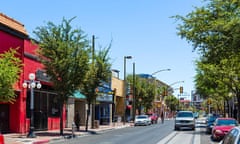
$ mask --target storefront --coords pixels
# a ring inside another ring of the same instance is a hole
[[[24,80],[28,80],[29,73],[34,73],[36,76],[36,80],[39,81],[42,85],[41,89],[33,89],[34,101],[34,126],[35,130],[43,130],[60,129],[60,119],[59,106],[57,96],[53,90],[51,86],[51,82],[48,81],[49,79],[44,72],[43,67],[38,58],[36,52],[38,45],[32,43],[32,41],[29,37],[24,27],[24,25],[9,17],[0,13],[0,35],[1,39],[0,44],[0,54],[12,48],[18,48],[19,56],[23,63],[22,72],[19,76],[19,80],[14,86],[16,94],[16,101],[13,103],[8,103],[0,102],[0,130],[3,132],[9,132],[24,133],[28,132],[30,123],[30,97],[31,93],[29,88],[23,88],[22,83],[23,85]],[[63,120],[65,125],[65,110],[63,110]]]
[[[107,125],[111,123],[113,118],[114,112],[113,96],[113,92],[110,87],[109,85],[105,84],[104,85],[98,88],[98,92],[97,103],[95,106],[95,120],[99,120],[99,124],[102,125]]]

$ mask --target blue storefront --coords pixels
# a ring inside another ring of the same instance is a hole
[[[106,125],[110,124],[111,121],[112,123],[112,118],[114,114],[114,113],[113,92],[110,87],[109,84],[105,84],[100,87],[98,87],[98,93],[97,100],[96,98],[97,103],[95,107],[95,119],[98,120],[99,120],[100,125]]]

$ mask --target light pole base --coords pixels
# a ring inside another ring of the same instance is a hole
[[[30,127],[29,132],[27,136],[29,138],[35,138],[36,136],[34,132],[34,128],[32,127]]]

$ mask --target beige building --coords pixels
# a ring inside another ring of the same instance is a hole
[[[118,77],[112,76],[111,87],[113,89],[115,89],[114,103],[115,105],[114,115],[117,116],[123,116],[124,114],[124,80],[119,79]]]

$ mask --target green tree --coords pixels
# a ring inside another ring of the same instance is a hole
[[[39,43],[40,47],[38,51],[42,62],[45,66],[46,72],[50,77],[53,84],[53,87],[58,96],[58,101],[60,105],[60,134],[63,135],[63,107],[66,102],[71,95],[72,97],[75,90],[79,89],[84,80],[85,76],[89,69],[89,54],[90,50],[89,43],[86,39],[86,35],[84,33],[81,29],[73,29],[71,26],[71,22],[74,18],[69,20],[63,19],[61,25],[56,25],[52,22],[48,22],[46,26],[37,27],[34,33],[36,35],[36,39]]]
[[[197,89],[207,95],[212,94],[212,92],[220,91],[221,94],[222,92],[227,96],[231,93],[237,97],[238,105],[238,109],[240,109],[240,97],[239,72],[240,66],[239,62],[240,52],[239,46],[240,40],[240,16],[239,18],[240,10],[240,5],[239,1],[235,0],[209,0],[207,4],[199,8],[195,8],[195,10],[185,16],[175,16],[176,20],[181,20],[182,23],[177,26],[178,34],[183,38],[193,45],[193,50],[198,50],[201,58],[200,61],[207,66],[211,66],[205,70],[201,69],[199,72],[196,80],[198,81],[197,88],[201,85],[201,89]],[[210,74],[206,70],[213,69]],[[200,79],[204,77],[204,82],[198,82],[203,80]],[[240,113],[238,111],[238,118],[240,117]],[[211,82],[211,80],[215,79],[215,82]],[[209,84],[204,87],[205,84]],[[215,76],[220,76],[218,78]],[[210,86],[210,88],[206,88]]]
[[[170,108],[171,112],[173,112],[177,110],[179,102],[177,98],[175,96],[171,95],[166,97],[165,98],[164,100],[166,105]]]
[[[87,102],[88,106],[87,113],[86,126],[85,130],[88,131],[88,122],[91,108],[90,110],[91,103],[93,108],[95,107],[95,103],[97,95],[97,89],[101,84],[103,82],[108,82],[110,81],[111,73],[111,67],[110,58],[108,54],[111,47],[111,43],[107,48],[100,49],[95,55],[94,44],[93,42],[92,51],[92,60],[91,64],[87,65],[89,66],[89,70],[86,75],[86,77],[85,77],[80,90],[86,97]],[[94,109],[92,109],[92,121],[91,123],[93,128],[94,119],[95,115]],[[93,40],[94,42],[94,37]]]
[[[19,80],[19,76],[21,72],[21,68],[22,66],[21,59],[17,56],[19,56],[19,54],[16,49],[15,49],[12,48],[7,51],[3,53],[0,54],[0,101],[3,102],[11,102],[11,103],[15,102],[15,99],[16,97],[13,85]]]
[[[135,94],[136,108],[138,108],[138,112],[140,113],[140,106],[143,107],[144,107],[144,111],[147,112],[147,110],[152,108],[155,95],[156,95],[154,80],[155,79],[150,79],[142,78],[138,76],[136,76],[135,83]],[[128,75],[127,78],[128,83],[132,84],[133,82],[133,75]]]

